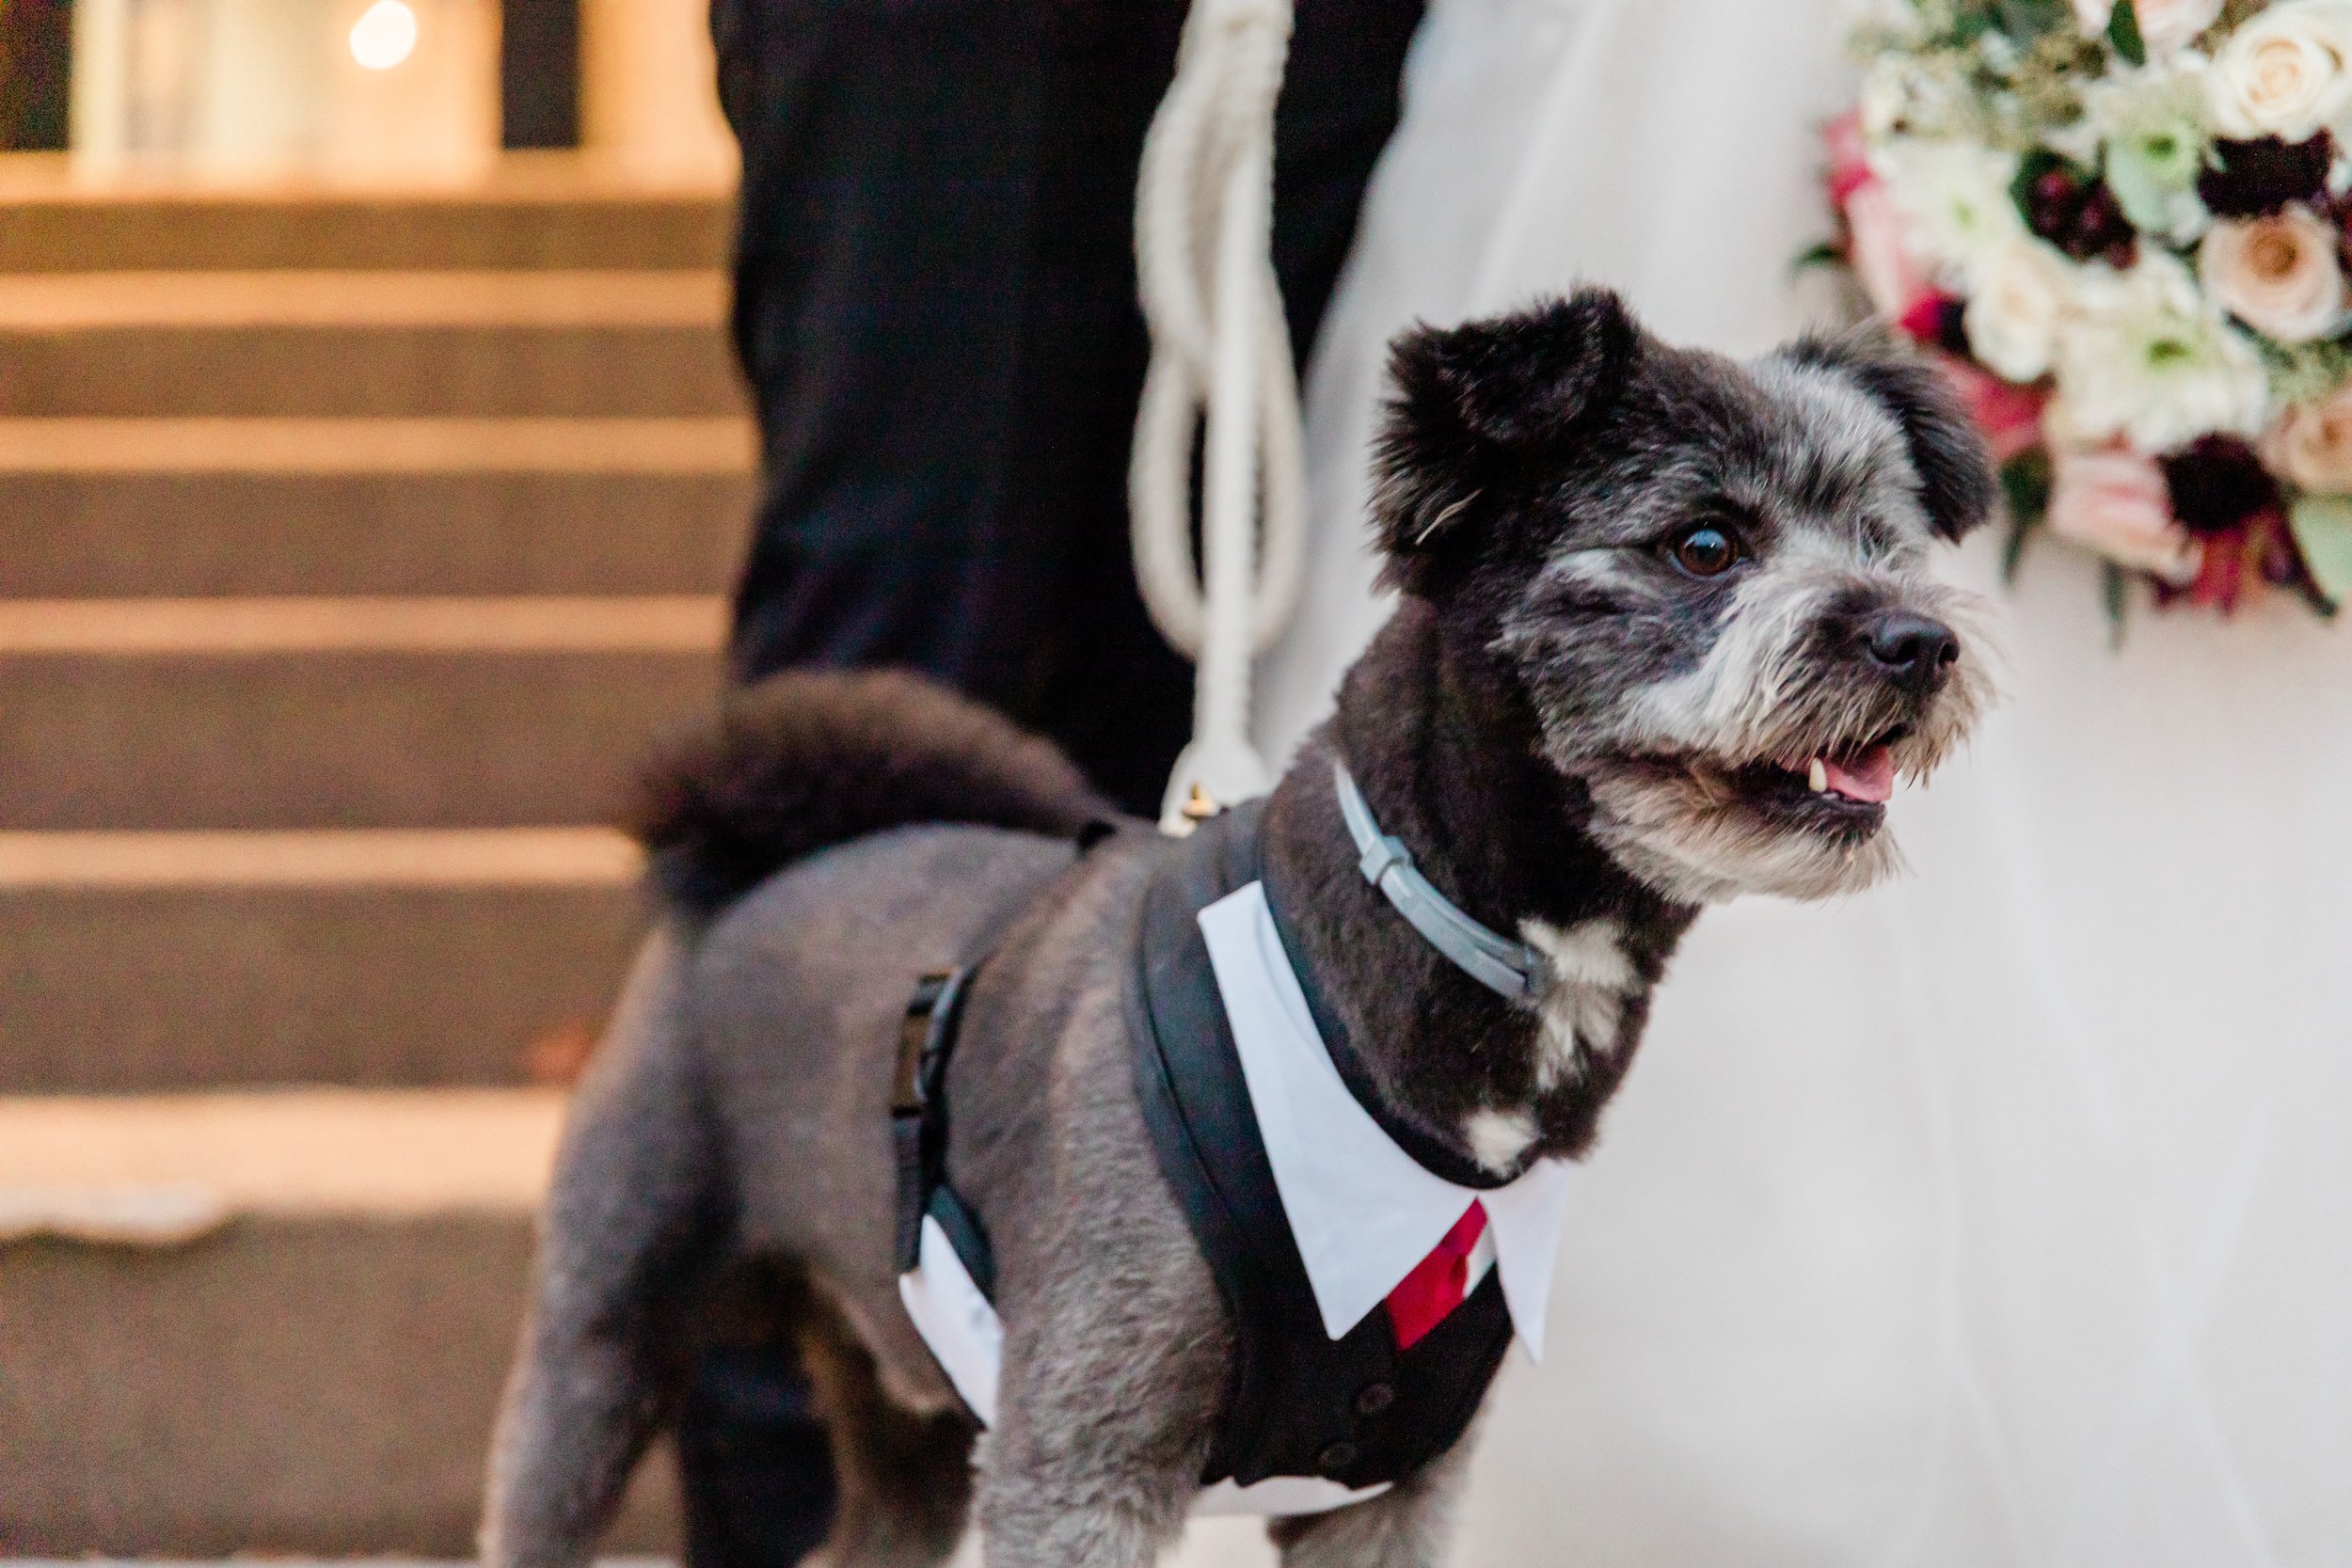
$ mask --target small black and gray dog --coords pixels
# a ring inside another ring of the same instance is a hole
[[[977,1512],[990,1562],[1029,1568],[1145,1568],[1182,1530],[1226,1383],[1232,1327],[1145,1133],[1120,1003],[1144,883],[1167,841],[1126,831],[1080,858],[1069,843],[1101,807],[1051,748],[905,676],[787,676],[752,690],[653,775],[643,824],[669,904],[577,1103],[548,1205],[533,1309],[495,1440],[484,1546],[493,1568],[584,1563],[629,1467],[667,1415],[717,1280],[752,1276],[796,1323],[832,1426],[843,1501],[825,1560],[835,1568],[937,1562]],[[1656,341],[1604,291],[1400,342],[1379,468],[1376,529],[1401,604],[1264,809],[1263,876],[1301,915],[1295,960],[1343,1021],[1384,1116],[1492,1172],[1583,1153],[1642,1033],[1650,991],[1700,904],[1752,891],[1811,898],[1866,886],[1898,863],[1883,817],[1896,772],[1925,775],[1965,731],[1986,697],[1979,654],[1952,629],[1968,607],[1929,574],[1930,546],[1979,524],[1994,499],[1986,453],[1931,371],[1869,340],[1806,341],[1748,365]],[[1009,925],[972,989],[952,1071],[952,1181],[992,1230],[1006,1338],[997,1425],[977,1433],[902,1308],[894,1270],[894,1171],[888,1116],[898,1024],[913,981]],[[1331,783],[1335,756],[1447,897],[1545,955],[1540,986],[1513,1004],[1452,965],[1364,881]],[[1289,1563],[1435,1564],[1467,1444],[1371,1501],[1275,1526]]]

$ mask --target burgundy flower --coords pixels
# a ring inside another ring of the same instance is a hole
[[[1921,296],[1897,324],[1902,331],[1918,342],[1965,358],[1970,353],[1964,326],[1965,301],[1947,294],[1932,293]]]
[[[2217,162],[2201,172],[2196,186],[2205,205],[2217,215],[2226,217],[2265,216],[2295,201],[2316,198],[2323,193],[2332,154],[2332,138],[2324,129],[2303,142],[2289,144],[2274,136],[2246,141],[2217,141],[2213,149]]]
[[[2161,604],[2183,600],[2192,605],[2217,610],[2225,615],[2235,610],[2247,584],[2246,567],[2251,535],[2245,530],[2233,530],[2204,538],[2198,577],[2185,587],[2158,594]]]
[[[2014,189],[2021,209],[2031,230],[2077,261],[2103,260],[2120,269],[2130,265],[2136,254],[2137,235],[2103,181],[2047,152],[2028,156]]]
[[[2217,610],[2226,615],[2233,612],[2262,586],[2296,593],[2324,614],[2333,610],[2307,572],[2284,511],[2269,507],[2249,517],[2243,526],[2203,538],[2198,577],[2178,588],[2158,581],[2154,587],[2159,605],[2184,604]]]
[[[2234,436],[2208,435],[2161,459],[2176,518],[2192,533],[2210,537],[2239,530],[2257,513],[2280,510],[2280,490],[2250,445]]]

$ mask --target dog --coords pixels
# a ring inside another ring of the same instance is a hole
[[[799,1337],[827,1417],[841,1499],[823,1560],[834,1568],[937,1563],[977,1518],[990,1562],[1033,1568],[1145,1568],[1182,1531],[1232,1375],[1235,1325],[1146,1135],[1120,1002],[1145,888],[1176,842],[1130,826],[1074,854],[1104,805],[1052,747],[908,675],[787,674],[749,689],[650,770],[638,816],[664,908],[577,1099],[547,1206],[532,1304],[494,1438],[482,1544],[496,1568],[583,1564],[633,1463],[675,1406],[685,1360],[722,1296],[760,1301]],[[1987,452],[1933,369],[1871,336],[1808,339],[1746,364],[1658,341],[1610,292],[1590,290],[1484,322],[1399,339],[1372,511],[1396,611],[1344,679],[1335,710],[1260,809],[1263,878],[1295,912],[1293,959],[1356,1042],[1359,1093],[1391,1124],[1498,1179],[1584,1154],[1640,1041],[1653,990],[1699,908],[1746,892],[1812,898],[1865,888],[1899,865],[1884,812],[1897,775],[1925,777],[1962,739],[1991,696],[1970,600],[1931,574],[1931,549],[1978,527],[1994,503]],[[999,932],[963,1006],[948,1173],[992,1232],[1005,1342],[996,1416],[984,1433],[901,1306],[894,1247],[893,1046],[914,977],[959,962],[983,933]],[[1333,785],[1335,761],[1445,898],[1542,957],[1526,996],[1499,995],[1431,945],[1367,879]],[[1274,1524],[1287,1564],[1435,1565],[1470,1444],[1464,1440],[1369,1499]]]

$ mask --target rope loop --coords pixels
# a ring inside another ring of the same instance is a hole
[[[1169,800],[1180,804],[1199,784],[1226,804],[1263,788],[1265,770],[1246,739],[1250,660],[1278,638],[1294,610],[1304,578],[1306,496],[1298,388],[1269,245],[1273,123],[1292,24],[1289,0],[1196,0],[1184,32],[1175,78],[1152,123],[1140,163],[1136,225],[1139,297],[1153,348],[1138,409],[1129,480],[1131,524],[1139,591],[1157,628],[1200,666],[1194,741],[1170,785]],[[1192,479],[1197,442],[1204,446],[1201,561],[1193,552]]]

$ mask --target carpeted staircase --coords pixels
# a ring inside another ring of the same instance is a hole
[[[0,1556],[468,1553],[486,1431],[520,1309],[531,1223],[569,1083],[602,1021],[639,923],[631,847],[603,827],[647,734],[709,702],[755,448],[723,335],[723,198],[619,187],[573,158],[516,158],[485,190],[437,197],[90,195],[40,157],[0,160]],[[675,1551],[667,1465],[653,1463],[608,1551]]]

